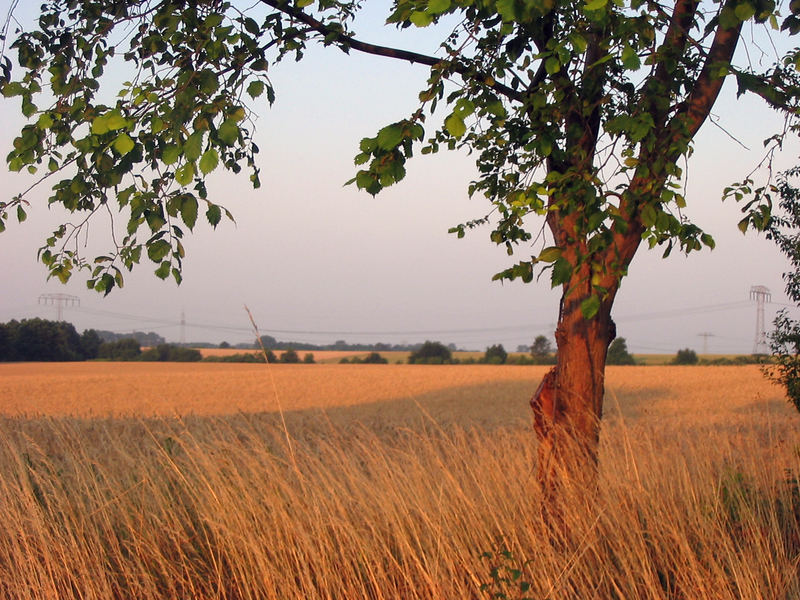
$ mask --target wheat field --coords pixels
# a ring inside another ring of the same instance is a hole
[[[0,598],[89,598],[448,599],[452,598],[787,599],[800,597],[800,427],[800,418],[756,367],[625,367],[608,369],[606,411],[602,432],[600,489],[594,495],[566,493],[565,530],[557,535],[542,521],[541,496],[532,477],[535,451],[526,401],[546,369],[542,367],[363,365],[76,364],[0,366]]]

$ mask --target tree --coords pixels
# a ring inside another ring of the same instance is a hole
[[[530,352],[536,364],[546,364],[551,362],[550,360],[553,353],[552,345],[549,339],[543,335],[537,335],[533,343],[530,347]]]
[[[280,359],[279,359],[281,363],[299,363],[300,361],[299,355],[297,353],[294,349],[288,349],[280,354]]]
[[[365,43],[351,29],[360,4],[334,0],[259,0],[246,9],[224,1],[130,0],[117,2],[49,0],[42,7],[38,30],[20,33],[12,45],[24,73],[12,81],[9,59],[3,64],[3,95],[20,98],[22,114],[30,118],[8,156],[9,168],[60,173],[49,202],[85,216],[58,227],[39,254],[51,275],[66,281],[77,268],[89,268],[88,286],[106,294],[147,254],[158,277],[181,279],[184,228],[193,229],[201,213],[214,227],[228,211],[208,197],[204,178],[218,167],[237,172],[247,166],[253,186],[260,185],[246,97],[275,99],[267,70],[288,57],[299,59],[312,41],[348,52],[363,52],[426,66],[431,76],[408,115],[360,141],[354,184],[372,195],[402,179],[415,147],[423,154],[464,147],[474,154],[479,174],[468,190],[489,200],[490,213],[452,228],[459,237],[479,225],[490,225],[492,241],[524,256],[495,278],[531,282],[537,269],[549,270],[551,284],[563,291],[555,337],[559,360],[551,378],[553,410],[537,431],[544,484],[552,490],[558,473],[594,480],[607,351],[616,331],[610,314],[621,282],[641,243],[688,252],[714,246],[713,239],[683,216],[682,164],[728,77],[735,77],[739,94],[756,93],[776,109],[795,114],[798,94],[797,48],[783,57],[735,60],[744,27],[765,25],[794,34],[800,31],[797,2],[783,18],[772,0],[675,0],[670,4],[646,0],[544,1],[396,0],[386,23],[402,29],[456,23],[435,56]],[[92,216],[108,204],[118,204],[127,219],[125,234],[110,251],[91,261],[80,255],[76,241]],[[111,63],[126,62],[132,77],[118,88],[103,93],[104,74]],[[760,202],[749,208],[743,226],[764,227],[769,215]],[[24,221],[24,194],[1,205],[0,224],[14,211]],[[427,117],[444,106],[443,125],[425,134]],[[752,183],[747,180],[728,189],[729,196],[743,197]],[[779,147],[784,131],[769,141]],[[530,233],[546,227],[548,236]]]
[[[418,349],[411,352],[408,359],[408,364],[437,364],[450,363],[452,356],[450,349],[440,342],[432,341],[425,341]]]
[[[98,357],[99,349],[103,342],[97,331],[93,329],[89,329],[84,331],[81,335],[80,340],[81,353],[84,359],[93,359]]]
[[[678,350],[673,360],[673,364],[680,365],[693,365],[697,364],[699,360],[697,355],[695,351],[686,347],[685,349]]]
[[[791,181],[800,174],[800,167],[796,167],[782,174],[772,192],[780,196],[780,213],[771,217],[767,233],[775,242],[780,250],[789,260],[792,269],[783,274],[786,294],[794,303],[800,305],[800,191]],[[770,379],[783,386],[790,402],[800,411],[800,322],[791,318],[786,310],[782,309],[776,316],[773,322],[774,329],[769,335],[769,344],[774,363],[763,367],[765,373]]]
[[[625,338],[620,337],[613,340],[608,348],[606,362],[610,365],[634,365],[635,363],[633,356],[629,353]]]
[[[484,355],[484,362],[491,364],[504,364],[508,358],[508,354],[501,343],[496,345],[493,345],[487,348]]]
[[[136,339],[130,338],[125,338],[112,342],[106,342],[101,345],[98,351],[98,358],[115,361],[125,361],[136,360],[140,357],[142,353],[140,345]]]
[[[13,335],[16,359],[24,361],[75,361],[84,359],[81,344],[81,338],[72,324],[61,321],[52,321],[39,318],[33,318],[14,323],[14,330]]]

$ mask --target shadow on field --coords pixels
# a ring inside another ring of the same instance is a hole
[[[286,411],[284,415],[289,427],[310,425],[321,420],[339,429],[356,425],[376,430],[401,428],[440,427],[446,429],[452,426],[463,428],[477,427],[489,431],[499,428],[527,427],[533,422],[528,400],[537,388],[528,381],[506,381],[454,387],[396,399],[346,406]],[[604,420],[614,421],[620,418],[631,421],[648,417],[652,407],[663,400],[671,398],[674,393],[666,387],[647,388],[645,395],[641,390],[614,390],[606,395],[604,406]]]
[[[456,386],[412,396],[377,402],[359,403],[358,405],[288,411],[284,413],[288,426],[308,425],[321,420],[329,423],[337,429],[353,426],[362,426],[372,429],[434,427],[448,428],[454,426],[462,428],[479,427],[485,430],[500,428],[525,426],[530,423],[530,412],[528,400],[534,390],[528,381],[492,382],[478,385]]]
[[[604,405],[603,419],[609,421],[618,419],[635,420],[648,417],[652,408],[660,402],[674,396],[675,392],[667,387],[648,387],[645,394],[642,389],[627,389],[622,386],[606,390]]]

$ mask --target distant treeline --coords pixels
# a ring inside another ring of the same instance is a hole
[[[154,347],[167,342],[160,334],[152,332],[147,333],[139,331],[135,331],[131,333],[119,333],[103,330],[96,330],[103,342],[113,342],[125,339],[135,339],[141,346]]]
[[[137,332],[125,336],[108,332],[89,329],[79,334],[71,323],[34,318],[0,323],[0,361],[5,362],[38,361],[78,361],[98,359],[114,360],[169,361],[185,362],[198,361],[202,358],[199,351],[165,343],[158,334]],[[145,351],[141,349],[140,339],[157,343]]]
[[[78,361],[96,358],[103,341],[97,331],[89,329],[79,335],[73,324],[34,318],[19,321],[13,320],[6,323],[0,323],[0,361]]]
[[[389,352],[393,351],[408,352],[412,352],[417,350],[424,345],[421,343],[407,344],[373,343],[349,343],[344,340],[338,340],[331,344],[315,344],[302,342],[286,341],[279,341],[272,336],[267,335],[263,335],[260,339],[265,349],[270,350],[275,350],[285,348],[292,348],[296,350],[341,351],[378,352]],[[457,351],[456,345],[451,343],[446,346],[450,351]]]

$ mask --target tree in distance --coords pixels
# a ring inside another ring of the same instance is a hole
[[[628,350],[625,338],[620,337],[613,340],[609,346],[606,362],[610,365],[635,365],[635,360]]]
[[[354,356],[350,358],[344,357],[339,360],[340,364],[388,364],[388,360],[377,352],[371,352],[365,357]]]
[[[412,351],[408,358],[408,364],[441,364],[450,363],[452,359],[451,350],[446,346],[440,342],[434,341],[426,341],[416,350]]]
[[[554,363],[553,356],[552,357],[554,351],[550,340],[545,335],[538,335],[530,347],[530,353],[535,364],[550,364]]]
[[[123,361],[138,360],[142,353],[140,345],[138,341],[132,338],[126,338],[115,341],[103,343],[99,348],[98,357],[102,359],[117,361]]]
[[[489,364],[505,364],[508,357],[508,353],[505,350],[502,344],[498,344],[487,347],[482,361]]]
[[[300,358],[296,351],[292,349],[288,349],[280,354],[280,358],[279,359],[281,363],[300,363]]]
[[[699,361],[698,357],[695,351],[689,348],[685,348],[677,351],[676,355],[673,360],[672,363],[676,365],[696,365]]]
[[[783,15],[773,0],[562,1],[395,0],[386,24],[404,30],[432,26],[446,28],[435,56],[363,42],[354,30],[360,3],[332,0],[261,0],[246,7],[227,2],[122,0],[117,2],[44,0],[36,30],[19,32],[11,45],[22,73],[13,77],[11,59],[2,56],[2,95],[19,100],[22,114],[29,118],[7,157],[10,170],[49,174],[37,181],[54,181],[48,203],[80,216],[65,218],[38,253],[51,276],[66,281],[77,268],[89,270],[88,286],[104,294],[123,284],[123,274],[145,258],[154,264],[156,277],[181,280],[185,229],[192,230],[202,216],[214,227],[230,213],[207,194],[206,177],[216,170],[247,171],[254,187],[261,185],[248,100],[276,99],[269,74],[284,58],[300,59],[311,42],[349,53],[363,52],[428,68],[428,83],[411,100],[408,114],[360,141],[355,161],[359,168],[350,182],[373,195],[403,179],[412,154],[464,148],[474,155],[479,175],[467,190],[487,199],[487,213],[450,229],[460,237],[477,226],[489,226],[489,238],[519,260],[494,278],[530,282],[544,269],[563,294],[556,331],[557,363],[546,394],[553,407],[537,430],[541,483],[555,495],[560,477],[595,482],[607,351],[616,331],[610,314],[620,285],[640,245],[689,252],[715,246],[712,238],[684,215],[683,165],[726,80],[735,80],[738,95],[755,94],[789,117],[789,126],[767,137],[768,157],[794,126],[798,103],[798,48],[777,54],[787,43],[761,43],[761,38],[794,36],[800,29],[797,1]],[[126,221],[114,246],[94,259],[80,255],[77,241],[96,215],[113,204]],[[747,178],[723,191],[737,200],[752,196],[740,227],[766,228],[771,201]],[[12,214],[25,221],[25,193],[0,204],[0,230]],[[426,132],[426,122],[437,109],[444,118]]]

